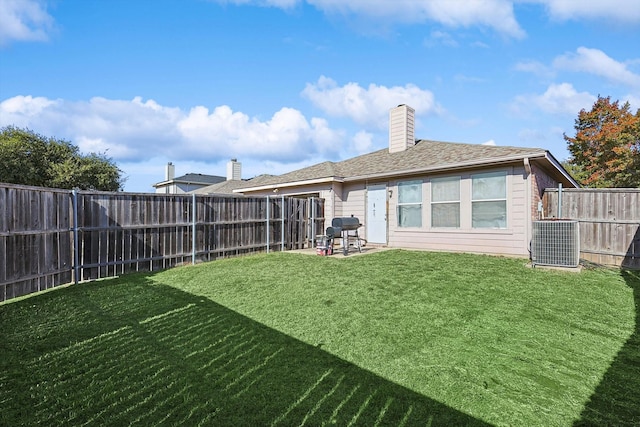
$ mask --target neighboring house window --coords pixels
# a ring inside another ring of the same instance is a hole
[[[436,178],[431,181],[431,226],[434,228],[460,228],[460,177],[448,177],[446,178]]]
[[[401,227],[422,227],[422,181],[417,180],[415,181],[406,181],[398,183],[398,225]]]
[[[507,228],[507,222],[506,178],[506,172],[496,172],[494,173],[485,173],[472,176],[472,228]]]

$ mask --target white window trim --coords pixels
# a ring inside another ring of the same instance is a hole
[[[398,196],[398,201],[396,207],[396,220],[397,228],[404,230],[410,229],[417,230],[422,229],[424,224],[424,190],[425,184],[423,179],[410,179],[397,182]],[[420,206],[420,212],[421,226],[402,226],[400,223],[400,213],[401,207],[406,206]],[[421,195],[420,202],[400,203],[400,189],[401,185],[407,183],[419,183]]]
[[[509,173],[505,170],[498,170],[487,172],[477,173],[469,175],[470,192],[469,197],[470,195],[469,213],[471,222],[471,230],[508,230],[510,223],[510,192],[509,190],[510,186]],[[494,202],[497,201],[505,201],[505,227],[473,227],[473,206],[474,202]],[[474,199],[473,194],[473,182],[474,178],[484,175],[504,176],[505,182],[505,194],[504,198],[478,199]]]
[[[462,226],[462,177],[457,175],[447,176],[433,178],[430,180],[429,193],[430,208],[436,204],[448,204],[457,203],[458,205],[459,225],[456,227],[441,227],[433,225],[433,220],[432,209],[429,210],[429,228],[436,230],[459,230]],[[458,181],[458,200],[437,201],[433,201],[433,183],[439,181],[452,180],[455,179]]]

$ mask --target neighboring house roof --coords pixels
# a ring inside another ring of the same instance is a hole
[[[444,142],[427,140],[417,140],[416,144],[403,151],[392,153],[386,148],[339,162],[325,162],[253,183],[247,182],[236,190],[251,191],[291,183],[301,183],[331,181],[350,181],[440,171],[516,161],[528,158],[546,158],[564,175],[567,182],[577,185],[549,152],[543,149]]]
[[[248,180],[227,180],[191,191],[191,193],[202,194],[237,194],[233,190],[250,186],[260,185],[261,181],[267,179],[271,178],[274,176],[265,174],[266,175],[260,175]]]
[[[170,184],[177,183],[190,184],[209,185],[218,183],[226,181],[226,177],[210,175],[194,173],[188,173],[188,174],[168,180],[163,181],[157,183],[152,186],[156,187],[163,186]]]

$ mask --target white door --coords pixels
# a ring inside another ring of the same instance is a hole
[[[368,243],[387,244],[387,193],[386,184],[369,186],[367,190],[367,213],[365,226],[367,236],[366,238]]]

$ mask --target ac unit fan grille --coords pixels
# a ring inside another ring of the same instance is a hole
[[[577,267],[579,264],[579,225],[577,221],[557,220],[559,221],[533,221],[532,251],[531,256],[533,265],[543,265],[569,267]]]

